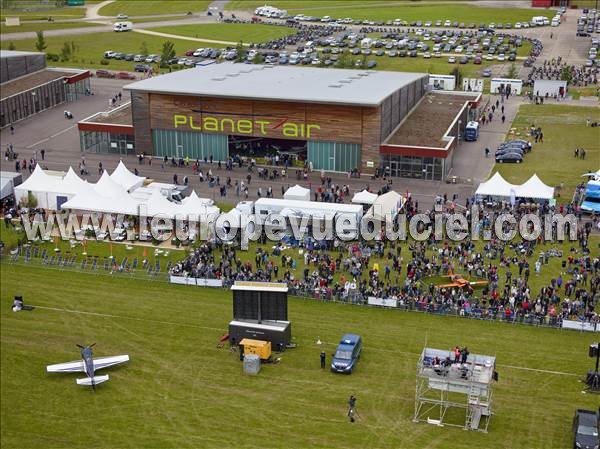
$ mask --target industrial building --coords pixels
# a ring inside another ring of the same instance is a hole
[[[65,102],[73,101],[86,94],[90,87],[89,80],[91,73],[86,70],[46,68],[46,55],[42,53],[0,50],[0,127],[3,128],[37,113]]]
[[[389,171],[393,175],[435,180],[441,180],[450,170],[452,151],[457,143],[456,134],[460,134],[468,121],[477,115],[479,93],[429,92],[427,74],[362,70],[351,70],[222,63],[199,68],[185,70],[135,82],[123,88],[131,93],[131,116],[120,120],[117,114],[100,115],[80,123],[82,150],[90,152],[122,151],[118,139],[124,142],[126,152],[144,153],[156,157],[225,160],[230,157],[272,158],[277,156],[280,161],[289,160],[291,167],[306,164],[318,171],[375,173],[376,169]],[[420,136],[428,136],[427,142],[404,141],[402,135],[408,129],[416,130]],[[418,130],[406,119],[421,110],[430,115],[418,123]],[[433,116],[428,104],[444,105],[444,112]]]

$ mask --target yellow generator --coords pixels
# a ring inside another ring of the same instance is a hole
[[[240,344],[244,347],[244,355],[255,354],[259,356],[263,360],[268,360],[271,356],[271,342],[259,340],[249,339],[246,338],[241,340]]]

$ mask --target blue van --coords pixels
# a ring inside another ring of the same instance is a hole
[[[351,334],[345,334],[342,338],[332,359],[331,368],[332,372],[351,374],[357,361],[360,357],[362,348],[362,340],[359,335]]]
[[[464,131],[464,140],[467,141],[477,141],[479,136],[479,123],[475,121],[471,121],[467,123],[467,124]]]

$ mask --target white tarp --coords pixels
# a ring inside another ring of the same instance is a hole
[[[362,190],[362,191],[355,193],[351,201],[352,203],[359,204],[366,204],[371,205],[377,200],[378,196],[378,195],[370,192],[366,190]]]
[[[562,328],[567,329],[582,331],[591,332],[600,332],[600,326],[597,324],[582,321],[570,320],[562,319]]]
[[[130,192],[135,189],[142,186],[145,178],[137,175],[128,170],[124,163],[120,161],[117,167],[110,176],[116,182],[125,188],[125,190]]]
[[[195,278],[179,276],[170,276],[170,283],[188,285],[198,286],[203,287],[222,287],[224,282],[220,279],[215,279]]]
[[[370,296],[369,298],[368,296],[368,303],[369,305],[373,305],[385,307],[397,307],[397,300],[388,298],[379,298]]]
[[[288,188],[283,197],[288,200],[306,201],[310,201],[310,189],[305,188],[299,185],[295,185],[295,186]]]
[[[525,198],[546,199],[548,200],[554,198],[554,188],[544,184],[535,173],[530,179],[523,184],[517,187],[516,192],[517,197]]]

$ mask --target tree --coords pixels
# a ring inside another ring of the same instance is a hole
[[[9,41],[8,50],[14,51],[15,49],[16,51],[16,47],[12,41],[10,43]]]
[[[567,81],[568,84],[571,84],[572,80],[572,73],[569,67],[564,67],[561,72],[560,77],[561,80],[566,81]]]
[[[455,85],[457,86],[461,86],[462,84],[462,74],[461,70],[457,67],[454,67],[450,73],[451,76],[452,74],[455,78]]]
[[[174,58],[176,53],[174,46],[174,43],[171,41],[165,41],[163,44],[162,48],[161,59],[161,65],[168,65],[167,61]],[[143,53],[146,54],[148,53]]]
[[[240,40],[236,46],[236,62],[243,62],[246,58],[246,53],[245,48],[243,45],[242,41]]]
[[[65,41],[61,50],[61,61],[69,61],[71,57],[72,53],[72,47],[70,43]]]
[[[140,49],[140,53],[143,55],[148,55],[149,53],[148,46],[147,48],[147,44],[144,40],[141,44]]]
[[[44,36],[43,31],[37,31],[36,33],[37,39],[35,44],[35,48],[40,52],[43,52],[47,47]]]
[[[518,72],[514,62],[512,63],[509,69],[507,76],[510,79],[514,79],[518,76]]]
[[[253,64],[261,64],[263,61],[263,57],[261,53],[257,52],[253,58],[252,61]]]

